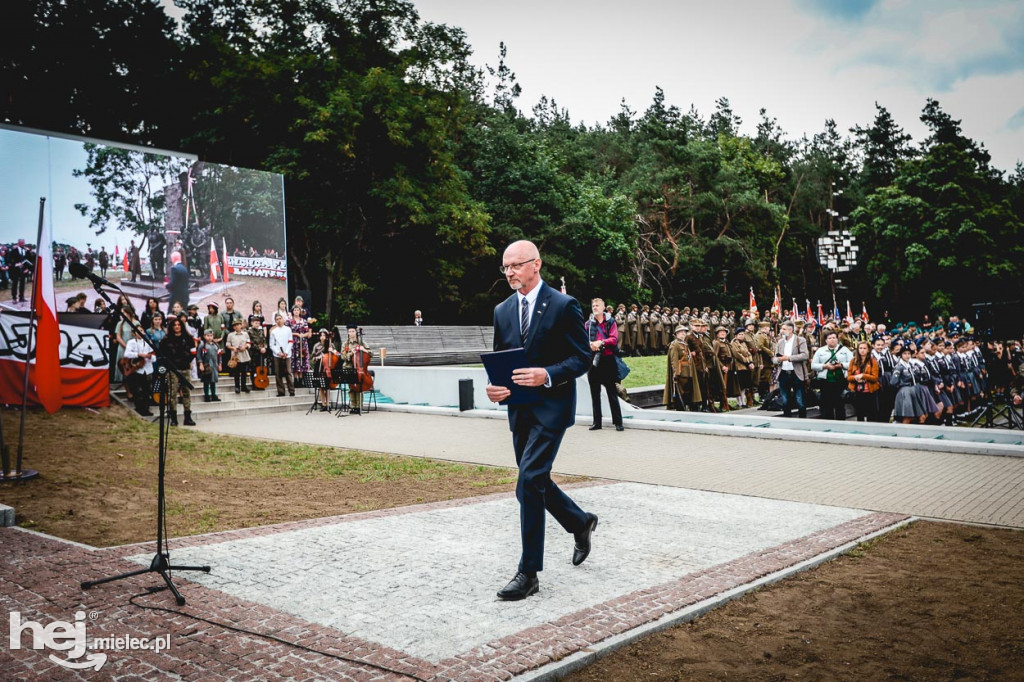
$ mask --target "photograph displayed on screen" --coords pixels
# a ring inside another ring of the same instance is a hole
[[[248,318],[256,301],[269,314],[287,294],[284,192],[282,175],[203,162],[187,155],[0,127],[0,199],[5,210],[0,216],[0,310],[29,310],[31,301],[31,281],[40,211],[40,198],[45,198],[42,217],[52,225],[54,282],[59,312],[102,312],[103,304],[89,280],[71,275],[71,263],[77,263],[121,288],[139,316],[154,306],[163,313],[196,304],[202,318],[212,302],[224,313],[227,298],[233,300],[234,310]],[[17,289],[22,281],[26,283],[23,297]]]

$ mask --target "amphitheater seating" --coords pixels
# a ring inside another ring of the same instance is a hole
[[[374,354],[373,364],[380,364],[380,348],[386,348],[385,365],[411,366],[422,365],[480,364],[480,352],[493,350],[493,328],[489,326],[380,326],[363,326],[363,337],[366,345]],[[340,338],[345,339],[347,333],[345,327],[338,327]]]

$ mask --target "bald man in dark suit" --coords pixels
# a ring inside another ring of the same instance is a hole
[[[529,241],[519,241],[510,245],[504,253],[502,271],[515,293],[494,309],[494,351],[523,347],[530,367],[514,370],[513,382],[529,391],[530,400],[507,407],[519,474],[516,493],[520,504],[522,555],[516,575],[497,595],[502,600],[520,600],[536,593],[540,587],[537,574],[543,567],[545,511],[550,512],[566,531],[574,534],[573,565],[580,565],[590,553],[590,539],[598,520],[596,515],[585,512],[551,480],[550,473],[561,441],[567,428],[575,423],[576,380],[590,369],[592,357],[580,304],[576,300],[548,286],[541,278],[542,261],[537,247]],[[504,401],[511,395],[508,387],[488,385],[487,396],[494,402]]]

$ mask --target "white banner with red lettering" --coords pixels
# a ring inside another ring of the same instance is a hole
[[[63,404],[75,406],[104,407],[109,405],[109,360],[106,330],[95,328],[106,316],[87,314],[62,314],[58,315],[60,334],[60,379]],[[0,401],[7,404],[20,404],[23,396],[29,325],[29,314],[5,311],[0,316]],[[35,363],[30,366],[28,404],[40,405],[35,389]],[[72,324],[80,319],[84,326]],[[33,347],[38,336],[33,332]]]
[[[271,278],[285,280],[286,276],[286,261],[282,259],[262,257],[227,256],[227,263],[232,274]]]

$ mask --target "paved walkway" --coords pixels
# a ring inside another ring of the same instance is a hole
[[[45,627],[55,622],[80,620],[85,638],[168,638],[164,650],[121,650],[97,643],[88,651],[31,650],[32,632],[23,628],[17,649],[0,648],[2,679],[371,680],[411,678],[421,680],[503,680],[519,674],[542,678],[593,658],[594,652],[650,629],[685,620],[743,591],[785,575],[905,520],[900,515],[627,483],[573,485],[569,492],[585,507],[601,514],[591,557],[580,567],[570,565],[572,538],[551,522],[540,594],[519,603],[501,603],[494,594],[510,577],[518,556],[518,503],[509,493],[178,539],[170,543],[173,563],[212,566],[212,573],[180,573],[175,578],[189,604],[177,608],[167,592],[146,595],[146,588],[161,583],[153,573],[80,590],[79,581],[117,574],[150,562],[154,548],[148,544],[93,550],[14,528],[0,528],[0,607]],[[81,667],[92,655],[99,670],[66,670],[61,664]]]
[[[567,433],[554,466],[559,473],[687,488],[1020,528],[1024,527],[1024,458],[861,447],[639,430],[591,432],[579,424]],[[335,417],[327,413],[266,415],[225,419],[201,424],[200,429],[212,432],[278,439],[283,432],[296,441],[499,466],[515,466],[507,420],[380,411],[360,416]]]

